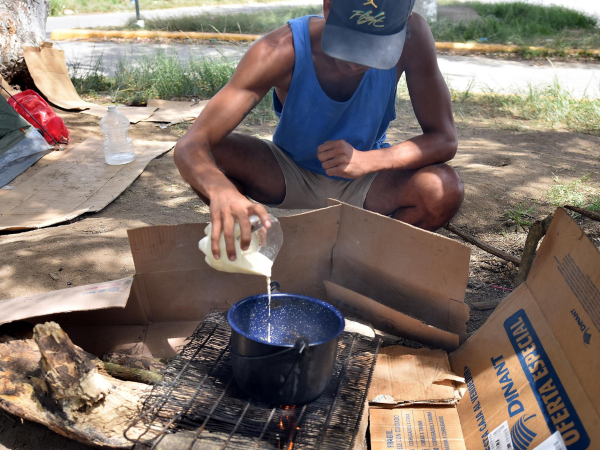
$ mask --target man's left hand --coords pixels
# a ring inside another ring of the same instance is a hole
[[[326,175],[352,179],[356,179],[371,172],[368,168],[369,159],[367,153],[357,150],[344,140],[338,140],[334,141],[328,141],[318,147],[317,157],[326,171]]]

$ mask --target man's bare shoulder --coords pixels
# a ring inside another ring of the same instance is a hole
[[[246,59],[250,59],[252,64],[257,64],[261,66],[265,69],[274,73],[282,75],[293,70],[295,59],[295,55],[292,32],[287,24],[269,33],[254,43],[246,55]]]
[[[422,63],[426,63],[436,59],[435,41],[432,34],[430,26],[424,18],[417,13],[413,13],[408,22],[408,27],[406,39],[402,54],[397,67],[403,71],[407,70],[412,66],[418,66]]]

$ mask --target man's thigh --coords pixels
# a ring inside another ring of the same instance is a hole
[[[284,176],[275,156],[269,146],[261,139],[237,133],[232,133],[212,148],[211,152],[216,163],[226,176],[236,184],[243,194],[259,202],[269,204],[278,204],[282,202],[286,193]]]

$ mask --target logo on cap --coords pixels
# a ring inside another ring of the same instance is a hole
[[[352,12],[355,13],[349,18],[352,19],[358,17],[356,24],[360,25],[365,24],[369,25],[373,25],[375,27],[382,27],[386,26],[382,23],[385,18],[385,12],[383,11],[376,15],[377,16],[372,16],[372,11],[353,10]]]

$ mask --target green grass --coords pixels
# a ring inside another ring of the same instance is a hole
[[[504,214],[506,218],[515,223],[517,226],[516,232],[520,228],[524,229],[525,226],[531,226],[531,221],[529,220],[533,218],[532,214],[535,210],[535,206],[527,207],[522,203],[518,203],[513,209],[506,210]]]
[[[581,12],[558,6],[542,6],[523,2],[503,3],[489,3],[472,2],[464,4],[456,4],[462,6],[469,6],[476,10],[481,17],[481,20],[453,22],[446,19],[431,24],[433,33],[436,41],[466,42],[479,42],[528,46],[542,46],[555,49],[578,48],[588,49],[593,48],[600,48],[600,29],[597,24],[596,19]]]
[[[65,9],[69,9],[77,13],[97,13],[127,11],[135,11],[135,4],[129,0],[50,0],[50,16],[55,16],[62,15]],[[201,6],[206,5],[213,6],[227,4],[239,4],[248,3],[248,0],[140,0],[140,5],[141,13],[146,10],[175,8],[176,7]],[[252,0],[256,3],[268,3],[277,0]]]
[[[249,34],[264,34],[282,26],[290,19],[311,14],[319,14],[322,9],[319,5],[306,7],[280,8],[269,11],[262,11],[258,13],[242,13],[206,15],[199,15],[161,19],[149,19],[145,21],[145,29],[169,31],[238,33]],[[134,19],[124,28],[133,29],[138,29]]]
[[[237,64],[224,58],[191,58],[186,61],[181,60],[174,51],[161,51],[149,56],[144,56],[134,60],[124,55],[117,61],[115,75],[110,77],[104,75],[102,58],[98,57],[92,65],[92,69],[83,69],[82,64],[74,64],[70,69],[70,76],[77,91],[82,95],[95,96],[99,94],[108,94],[113,102],[134,105],[142,105],[152,98],[166,99],[194,98],[207,99],[215,95],[230,79]],[[249,120],[253,122],[261,122],[275,118],[272,108],[272,96],[270,92],[249,115]]]
[[[174,50],[166,49],[149,56],[133,59],[125,55],[117,62],[115,76],[104,77],[102,58],[98,57],[90,69],[84,71],[80,63],[71,67],[70,74],[77,91],[83,95],[93,95],[97,93],[108,93],[113,101],[136,105],[144,104],[150,98],[170,99],[183,98],[210,98],[226,84],[236,67],[236,63],[224,58],[202,58],[192,57],[188,60],[181,60]],[[526,90],[509,94],[471,92],[470,88],[464,91],[450,89],[456,119],[477,117],[495,121],[499,118],[516,126],[558,129],[600,135],[600,99],[576,98],[555,81],[552,85],[531,86]],[[250,117],[258,121],[274,119],[270,93]],[[398,87],[397,108],[412,110],[404,76]]]
[[[582,208],[586,208],[596,212],[600,207],[600,186],[595,186],[590,181],[590,175],[588,174],[577,180],[567,183],[561,183],[558,177],[555,177],[555,185],[550,188],[546,194],[546,198],[551,205],[555,207],[561,207],[565,205],[570,205]]]

